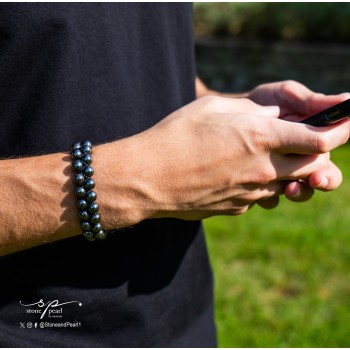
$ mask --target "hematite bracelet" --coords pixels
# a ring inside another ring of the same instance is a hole
[[[91,166],[92,160],[92,145],[90,141],[85,141],[76,143],[71,146],[71,155],[73,160],[72,164],[72,168],[75,174],[74,175],[73,180],[77,187],[75,189],[75,195],[77,199],[76,205],[77,205],[79,212],[80,225],[83,231],[83,235],[87,240],[92,241],[96,239],[104,239],[107,235],[100,222],[101,218],[98,212],[100,208],[96,202],[97,194],[92,190],[95,186],[95,181],[91,178],[94,172]]]

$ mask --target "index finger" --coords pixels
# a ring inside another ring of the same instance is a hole
[[[320,154],[328,152],[344,144],[348,141],[350,134],[350,119],[343,120],[330,126],[322,127],[317,127],[299,123],[290,122],[278,119],[272,119],[271,122],[274,123],[274,133],[276,137],[276,149],[283,154],[293,153],[300,154]]]

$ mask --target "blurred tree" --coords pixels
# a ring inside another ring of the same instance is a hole
[[[262,39],[277,39],[311,41],[327,41],[350,42],[350,26],[348,22],[350,17],[350,3],[195,3],[195,31],[198,36],[204,35],[223,36],[256,37]]]

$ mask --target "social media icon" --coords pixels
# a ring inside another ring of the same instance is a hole
[[[20,328],[27,328],[25,326],[25,322],[20,322]]]
[[[32,328],[32,323],[30,322],[27,323],[27,328]]]
[[[39,324],[40,328],[44,328],[45,326],[44,322],[40,322],[40,326]]]

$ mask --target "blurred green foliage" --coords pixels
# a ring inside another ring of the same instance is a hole
[[[246,37],[250,38],[295,40],[312,41],[329,41],[350,42],[350,27],[349,23],[350,13],[350,3],[245,3],[194,3],[195,15],[195,30],[197,35],[232,36]]]
[[[273,210],[264,210],[256,206],[244,215],[233,217],[216,217],[205,220],[206,235],[215,276],[215,284],[216,320],[220,347],[306,347],[310,348],[319,347],[350,347],[349,329],[350,323],[350,218],[348,205],[350,193],[350,146],[344,146],[332,152],[332,159],[343,171],[344,181],[339,190],[329,193],[317,192],[311,201],[303,203],[293,203],[282,197],[278,207]]]

